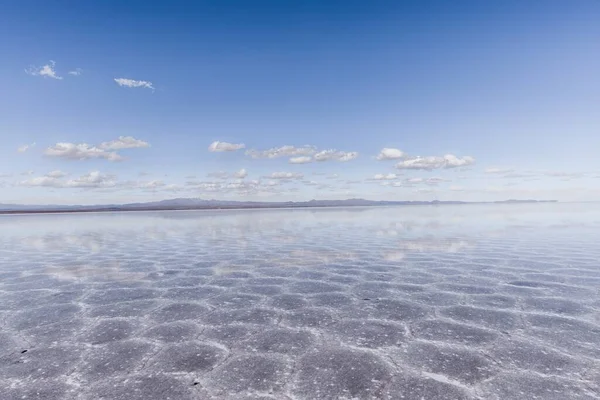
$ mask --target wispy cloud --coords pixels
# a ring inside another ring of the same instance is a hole
[[[48,64],[41,66],[42,67],[31,66],[25,70],[26,73],[33,76],[39,76],[51,78],[59,80],[63,79],[62,77],[58,76],[55,70],[55,62],[51,59]]]
[[[136,80],[125,78],[115,78],[114,80],[119,86],[131,88],[147,88],[152,90],[156,90],[155,89],[152,82],[140,80]]]
[[[372,179],[375,180],[393,180],[398,178],[398,175],[393,173],[389,173],[387,174],[378,174],[374,175]]]
[[[116,151],[121,149],[140,148],[151,146],[147,142],[128,136],[122,136],[117,139],[112,141],[102,143],[99,145],[92,145],[85,143],[75,143],[63,142],[57,143],[53,146],[47,148],[44,153],[48,156],[72,160],[105,159],[109,161],[122,161],[124,158]]]
[[[265,150],[261,150],[251,149],[247,151],[245,153],[253,158],[270,158],[268,159],[283,157],[289,157],[308,156],[316,153],[317,149],[313,146],[307,146],[309,145],[298,147],[289,145],[285,145],[280,147],[275,147]]]
[[[218,141],[214,141],[207,149],[211,152],[225,152],[236,151],[245,148],[245,144],[241,143],[237,144],[225,142]]]
[[[243,168],[233,174],[233,176],[234,178],[243,179],[247,177],[248,175],[248,171],[247,173],[246,169]]]
[[[358,157],[358,152],[348,152],[338,151],[334,149],[330,149],[328,150],[324,150],[320,151],[313,156],[314,160],[319,162],[332,160],[344,162],[353,160]]]
[[[124,158],[117,153],[104,150],[94,146],[84,143],[77,144],[65,142],[62,142],[54,144],[56,145],[47,148],[44,153],[48,156],[74,160],[103,159],[110,161],[122,161]]]
[[[80,68],[76,68],[75,70],[72,70],[68,72],[69,75],[76,76],[80,76],[83,72],[84,71]]]
[[[401,169],[424,170],[447,169],[462,167],[474,164],[475,160],[473,157],[467,156],[461,158],[451,154],[448,154],[442,157],[438,156],[432,156],[424,157],[418,156],[414,157],[410,157],[396,164],[396,168]]]
[[[17,150],[20,153],[24,153],[26,152],[33,147],[35,147],[36,143],[34,142],[35,143],[27,144],[23,145],[18,147]]]
[[[121,136],[117,139],[112,141],[102,143],[98,146],[100,149],[113,151],[116,150],[135,148],[145,148],[150,147],[149,143],[142,140],[137,139],[131,136]]]
[[[335,149],[319,150],[314,146],[305,145],[300,147],[289,145],[285,145],[280,147],[275,147],[264,150],[249,149],[245,154],[255,159],[264,158],[271,159],[283,157],[289,157],[289,164],[304,164],[314,162],[318,162],[334,160],[343,162],[352,160],[358,157],[358,152],[349,152],[339,151]]]
[[[289,180],[294,179],[301,179],[305,176],[301,173],[285,172],[275,172],[265,177],[271,179]]]
[[[63,180],[61,176],[52,176],[57,174],[50,173],[42,176],[19,182],[19,186],[34,187],[70,188],[100,188],[115,187],[117,183],[115,175],[108,175],[102,174],[98,171],[92,171],[92,172],[70,180]]]

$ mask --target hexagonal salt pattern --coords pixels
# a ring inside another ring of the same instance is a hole
[[[290,210],[263,210],[19,216],[0,216],[0,398],[57,400],[272,399],[282,400],[319,399],[457,399],[600,399],[600,206],[586,205],[576,210],[560,203],[525,205],[500,205]]]

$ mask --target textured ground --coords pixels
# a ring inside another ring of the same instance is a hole
[[[126,400],[185,399],[600,399],[600,206],[590,206],[584,211],[552,204],[524,206],[403,207],[382,209],[206,212],[30,216],[0,217],[0,398],[5,399],[121,399]]]

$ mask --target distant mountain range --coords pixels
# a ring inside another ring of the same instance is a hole
[[[556,200],[510,200],[490,202],[434,201],[376,201],[361,199],[331,200],[313,200],[301,202],[264,202],[242,201],[208,200],[193,198],[177,198],[155,202],[85,206],[81,205],[36,205],[0,204],[0,214],[19,213],[83,212],[120,211],[184,210],[221,209],[249,209],[272,208],[297,208],[320,207],[341,207],[376,206],[423,205],[468,204],[497,203],[511,204],[528,203],[539,203],[556,202]]]

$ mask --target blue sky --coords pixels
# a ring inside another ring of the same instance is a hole
[[[222,1],[5,2],[0,10],[0,140],[0,203],[47,203],[84,204],[158,200],[176,197],[237,199],[294,200],[356,197],[401,200],[492,200],[512,198],[550,198],[562,200],[600,200],[600,111],[600,4],[597,0],[484,2],[480,1]]]

